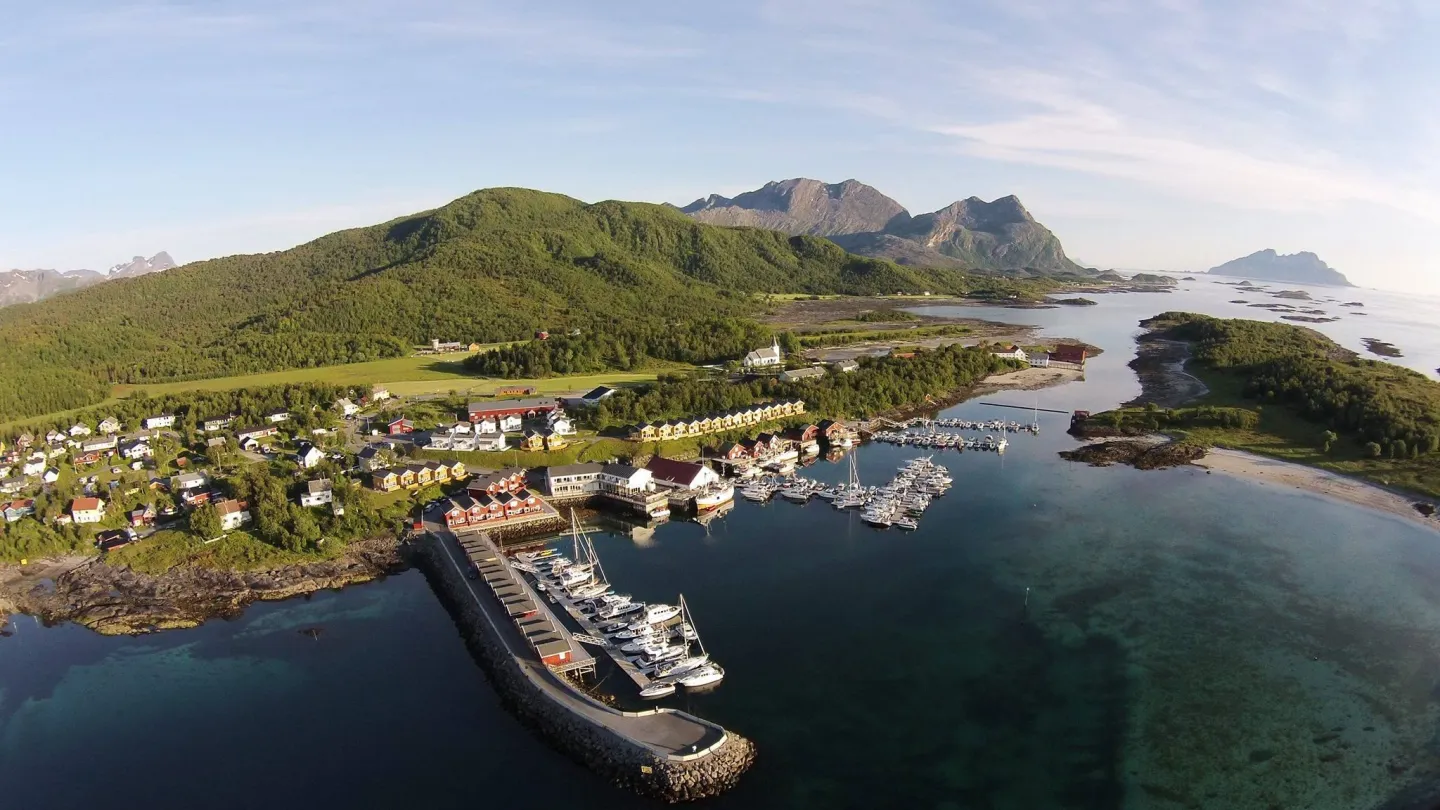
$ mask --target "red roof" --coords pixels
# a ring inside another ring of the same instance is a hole
[[[73,500],[71,506],[71,511],[96,511],[101,509],[101,502],[99,498],[91,497],[81,497]]]
[[[1062,344],[1054,347],[1049,353],[1050,359],[1064,362],[1077,363],[1083,363],[1087,356],[1087,351],[1085,347],[1071,344]]]
[[[653,457],[646,463],[645,468],[651,472],[654,478],[685,486],[691,486],[703,469],[702,465],[658,457]]]
[[[216,503],[217,512],[222,515],[242,512],[247,508],[247,503],[232,499],[227,499]]]

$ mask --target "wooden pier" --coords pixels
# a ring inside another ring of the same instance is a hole
[[[582,613],[577,605],[562,591],[557,588],[546,592],[556,604],[560,606],[581,629],[583,634],[599,639],[605,638],[598,625]],[[621,646],[607,640],[604,649],[610,656],[616,667],[634,682],[637,688],[642,690],[650,685],[651,679],[644,673],[618,648]]]

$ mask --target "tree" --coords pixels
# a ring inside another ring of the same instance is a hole
[[[1366,443],[1365,447],[1368,456],[1372,458],[1379,458],[1383,452],[1381,445],[1373,441]]]
[[[212,504],[203,504],[194,509],[189,515],[189,526],[191,533],[202,539],[212,539],[220,536],[223,530],[220,518],[217,510]]]
[[[1326,430],[1321,434],[1322,452],[1329,455],[1333,443],[1338,440],[1338,436],[1334,431]]]

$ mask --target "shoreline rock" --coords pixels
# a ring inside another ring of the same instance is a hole
[[[1171,441],[1159,442],[1124,439],[1092,443],[1072,450],[1058,452],[1060,457],[1067,460],[1085,462],[1092,466],[1103,467],[1115,464],[1126,464],[1141,470],[1151,470],[1188,465],[1206,456],[1206,449],[1200,446]]]

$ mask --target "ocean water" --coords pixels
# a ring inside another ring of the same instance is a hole
[[[707,527],[677,521],[635,536],[601,531],[595,543],[619,589],[651,601],[686,597],[708,649],[728,670],[718,690],[670,699],[756,741],[759,761],[734,792],[707,804],[725,808],[1313,808],[1368,808],[1415,780],[1440,774],[1440,535],[1410,522],[1294,491],[1189,469],[1149,472],[1063,463],[1065,416],[1041,413],[1042,435],[1015,437],[1006,454],[937,452],[957,482],[910,534],[875,530],[823,503],[740,504]],[[424,581],[414,572],[336,593],[253,607],[237,620],[141,639],[106,639],[73,627],[42,628],[23,616],[0,645],[0,778],[9,807],[290,807],[507,806],[545,801],[605,809],[644,806],[546,748],[502,709]],[[1057,319],[1043,327],[1106,347],[1082,383],[1042,392],[998,394],[984,401],[1057,408],[1104,407],[1134,394],[1130,341],[1138,319],[1182,303],[1174,296],[1113,296],[1098,307],[1018,312]],[[916,451],[867,445],[857,455],[862,481],[879,484]],[[849,464],[821,462],[806,474],[839,482]],[[971,401],[951,413],[991,417],[1007,412]],[[298,631],[323,627],[318,641]]]

